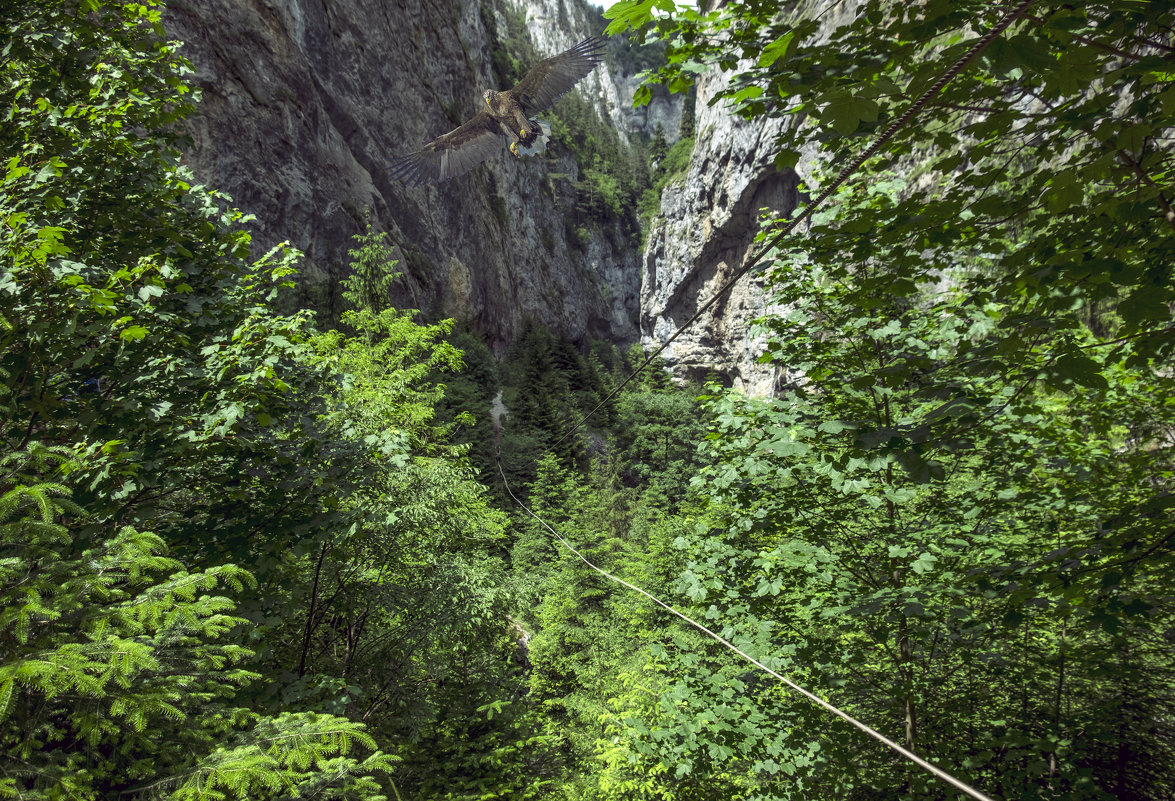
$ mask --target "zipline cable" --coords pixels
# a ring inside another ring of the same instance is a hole
[[[994,41],[999,35],[1024,14],[1036,0],[1022,0],[962,56],[895,121],[889,125],[861,155],[841,171],[831,184],[796,217],[786,223],[781,231],[761,249],[758,256],[739,270],[724,284],[682,325],[632,372],[569,430],[552,444],[557,445],[572,435],[648,366],[732,288],[740,280],[764,261],[774,248],[803,221],[812,215],[817,208],[916,115],[964,68]]]
[[[521,501],[512,491],[504,472],[499,451],[497,458],[498,469],[507,492],[516,503],[551,533],[565,548],[574,554],[590,568],[610,580],[626,587],[646,597],[659,606],[688,623],[812,702],[842,719],[960,791],[979,801],[993,801],[993,799],[970,786],[870,727],[765,665],[720,635],[643,589],[602,569],[589,560],[544,520]]]
[[[760,251],[759,255],[741,268],[682,325],[628,376],[553,444],[558,444],[573,434],[649,365],[673,342],[702,316],[743,277],[761,264],[774,249],[869,159],[887,143],[937,95],[947,84],[1023,14],[1037,0],[1022,0],[962,56],[896,120],[887,127],[864,152],[850,164],[796,217],[788,222]],[[606,578],[646,597],[662,608],[683,620],[820,707],[840,718],[953,787],[978,801],[993,801],[993,799],[968,785],[760,662],[715,632],[639,587],[612,574],[595,565],[514,494],[506,478],[499,447],[496,462],[504,485],[511,498],[546,529],[567,549],[592,569]]]

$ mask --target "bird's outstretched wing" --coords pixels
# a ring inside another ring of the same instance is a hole
[[[526,75],[510,92],[521,105],[524,112],[528,115],[548,107],[573,88],[576,83],[589,74],[603,58],[604,42],[595,36],[580,42],[565,52],[544,60],[533,66]]]
[[[504,145],[504,136],[499,125],[488,112],[483,111],[456,129],[431,141],[417,152],[395,158],[388,164],[392,178],[408,186],[440,182],[467,172],[499,151]]]

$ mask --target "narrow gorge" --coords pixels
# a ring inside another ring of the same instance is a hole
[[[581,0],[470,3],[384,3],[376,0],[172,0],[163,22],[193,64],[202,98],[187,126],[186,158],[199,180],[222,190],[250,215],[258,253],[283,240],[304,252],[298,291],[301,304],[333,312],[352,237],[370,226],[390,233],[402,273],[391,300],[399,307],[421,309],[427,319],[451,317],[475,330],[499,356],[531,320],[575,341],[593,339],[654,349],[740,264],[757,229],[760,208],[785,215],[797,204],[796,174],[776,171],[768,156],[771,133],[708,104],[708,79],[699,82],[693,152],[685,169],[668,178],[643,233],[633,208],[592,204],[595,186],[584,173],[600,166],[599,155],[555,145],[545,158],[514,160],[504,153],[459,180],[436,187],[405,188],[388,179],[386,161],[454,127],[478,111],[481,88],[503,84],[513,51],[527,50],[545,58],[606,27],[600,11]],[[649,105],[633,108],[643,56],[623,38],[611,40],[607,62],[580,85],[585,101],[562,100],[555,114],[588,116],[594,130],[610,130],[627,172],[648,174],[649,144],[659,136],[669,146],[680,138],[684,104],[694,99],[658,91]],[[758,286],[748,281],[664,353],[667,364],[678,378],[700,379],[711,373],[754,394],[770,393],[775,376],[759,367],[748,323],[765,309]]]

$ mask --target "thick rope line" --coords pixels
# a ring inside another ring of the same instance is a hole
[[[521,501],[513,492],[506,478],[498,451],[497,464],[504,485],[511,498],[532,517],[544,527],[567,549],[593,570],[610,580],[641,594],[656,604],[694,627],[825,710],[835,715],[919,766],[953,787],[979,801],[993,801],[992,797],[987,796],[853,717],[777,672],[745,652],[720,635],[641,588],[602,569],[589,560],[544,520]]]
[[[762,248],[757,256],[733,275],[682,325],[628,376],[553,444],[558,444],[573,434],[648,366],[686,330],[708,311],[743,277],[764,262],[769,254],[802,222],[810,217],[817,208],[917,115],[940,91],[1001,34],[1027,11],[1036,0],[1022,0],[961,57],[896,120],[887,127],[864,152],[845,168],[798,216],[791,220]],[[594,571],[608,579],[642,595],[727,648],[818,706],[843,720],[961,792],[979,801],[994,801],[987,796],[792,681],[748,654],[720,635],[639,587],[596,566],[515,495],[506,478],[499,449],[496,462],[504,485],[511,499],[546,529],[568,550]]]
[[[889,125],[861,155],[841,171],[831,184],[813,201],[806,206],[800,215],[787,222],[775,237],[761,249],[759,254],[753,261],[741,268],[724,284],[682,325],[617,386],[568,431],[555,441],[555,446],[575,433],[630,382],[644,370],[684,332],[711,308],[742,278],[765,261],[768,255],[802,222],[811,216],[814,211],[918,113],[955,77],[1005,30],[1025,13],[1036,0],[1023,0],[1012,9],[962,56],[895,121]]]

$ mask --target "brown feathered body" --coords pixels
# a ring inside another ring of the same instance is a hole
[[[440,182],[463,174],[500,151],[506,143],[517,155],[519,147],[530,149],[543,134],[542,126],[530,116],[548,107],[569,91],[602,60],[603,41],[594,37],[583,41],[566,51],[536,64],[516,86],[505,92],[488,90],[483,93],[486,109],[456,129],[435,139],[416,152],[390,161],[390,172],[393,178],[409,186]]]
[[[520,143],[529,144],[541,131],[538,123],[529,119],[523,109],[521,100],[512,92],[497,92],[493,90],[486,90],[483,95],[487,105],[488,112],[498,124],[504,135],[510,140],[516,140]]]

